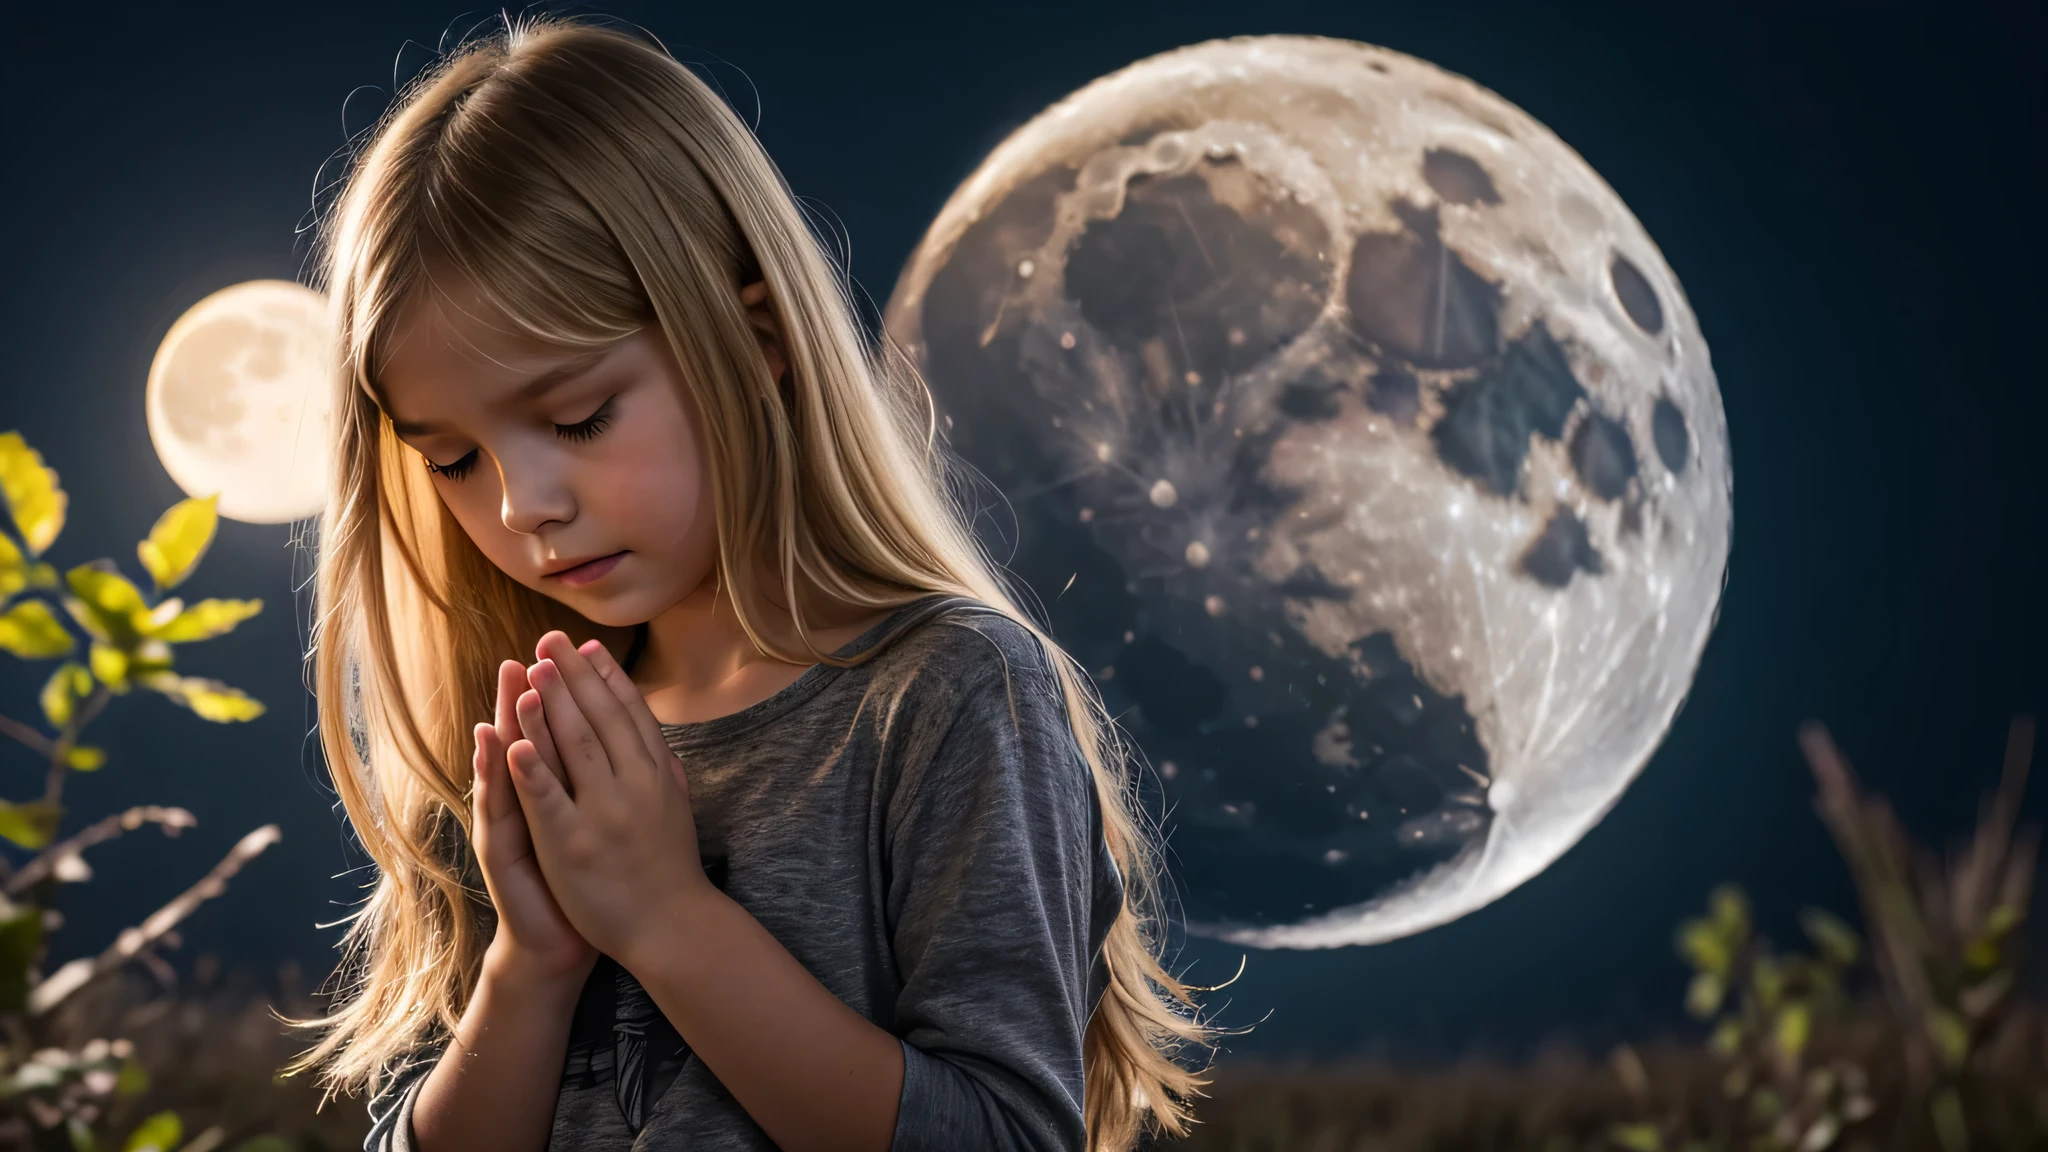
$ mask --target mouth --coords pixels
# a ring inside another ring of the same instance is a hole
[[[600,579],[611,571],[628,553],[623,550],[611,554],[583,561],[574,562],[542,573],[543,578],[557,580],[572,587],[586,585]]]

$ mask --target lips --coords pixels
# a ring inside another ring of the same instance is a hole
[[[569,586],[580,586],[590,584],[608,574],[628,553],[622,551],[578,563],[570,567],[543,574],[546,578],[557,580]]]

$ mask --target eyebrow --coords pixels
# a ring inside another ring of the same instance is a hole
[[[611,351],[610,347],[600,347],[573,356],[548,369],[541,371],[519,386],[510,399],[514,402],[530,401],[536,399],[560,384],[592,368]],[[403,437],[431,434],[441,427],[433,422],[409,422],[393,420],[393,431]]]

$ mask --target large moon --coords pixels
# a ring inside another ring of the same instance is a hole
[[[315,515],[322,508],[332,439],[330,343],[326,299],[321,293],[291,281],[257,280],[235,284],[208,295],[180,316],[160,343],[148,375],[145,398],[148,428],[161,462],[181,489],[191,496],[219,495],[218,514],[250,523],[282,523]]]
[[[1499,898],[1555,861],[1609,810],[1661,741],[1685,695],[1715,619],[1730,547],[1732,482],[1724,410],[1697,320],[1658,248],[1614,191],[1554,133],[1494,93],[1418,59],[1349,40],[1276,35],[1208,42],[1147,59],[1087,85],[1013,132],[954,192],[905,266],[884,323],[932,385],[953,447],[1006,496],[1015,532],[998,512],[989,543],[1045,605],[1058,639],[1094,673],[1110,709],[1153,766],[1184,909],[1193,930],[1258,947],[1324,947],[1385,941],[1447,922]]]

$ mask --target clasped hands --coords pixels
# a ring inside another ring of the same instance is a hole
[[[537,662],[527,667],[509,659],[500,666],[495,720],[474,727],[473,841],[499,922],[491,948],[499,960],[540,978],[581,981],[600,951],[632,969],[687,922],[693,903],[716,893],[701,867],[686,777],[639,692],[605,648],[595,640],[574,647],[563,632],[551,630],[536,646]]]

